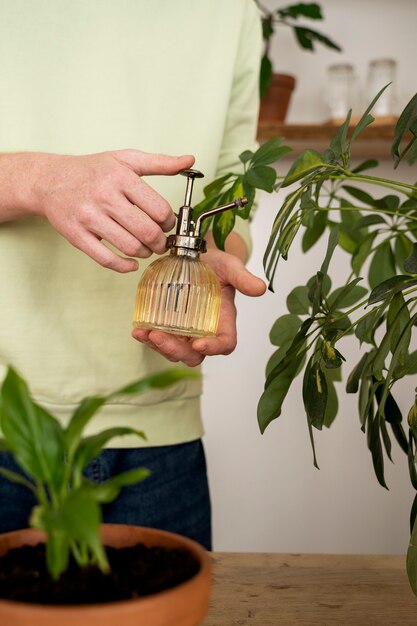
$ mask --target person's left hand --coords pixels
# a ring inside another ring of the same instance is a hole
[[[171,334],[156,330],[133,329],[132,336],[136,339],[159,353],[172,362],[183,362],[186,366],[194,367],[198,365],[209,355],[228,355],[235,349],[237,341],[235,295],[236,290],[245,295],[253,297],[260,296],[265,292],[266,286],[263,280],[255,276],[246,269],[242,261],[234,255],[215,249],[209,249],[203,259],[210,265],[218,277],[221,287],[222,297],[218,329],[216,337],[200,338],[190,338]]]

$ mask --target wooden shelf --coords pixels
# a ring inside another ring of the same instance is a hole
[[[283,137],[288,145],[293,148],[293,152],[289,154],[287,158],[292,158],[304,149],[309,148],[322,152],[328,147],[331,140],[337,131],[338,125],[327,123],[314,125],[304,124],[289,124],[265,122],[258,122],[258,141],[264,141],[274,137]],[[390,152],[395,130],[396,118],[391,121],[375,122],[369,126],[356,138],[352,148],[352,158],[382,158],[391,159]],[[352,134],[353,125],[348,134]]]

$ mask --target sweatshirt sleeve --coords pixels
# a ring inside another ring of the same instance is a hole
[[[259,107],[259,77],[262,41],[261,23],[259,13],[254,0],[245,0],[239,43],[237,50],[234,76],[229,103],[228,112],[218,165],[217,177],[231,171],[239,172],[244,169],[238,158],[243,151],[249,149],[254,151],[257,147],[256,137]],[[251,244],[248,221],[238,217],[233,230],[243,238],[250,254]]]

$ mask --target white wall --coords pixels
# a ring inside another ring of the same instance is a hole
[[[274,320],[285,311],[285,298],[294,285],[300,284],[320,267],[324,243],[311,252],[307,259],[293,250],[289,262],[281,264],[276,283],[276,292],[255,300],[238,297],[239,346],[231,356],[207,359],[205,365],[205,390],[203,401],[206,429],[205,438],[213,503],[214,541],[216,550],[302,552],[401,553],[406,550],[408,539],[408,518],[413,496],[404,455],[394,446],[394,465],[388,464],[386,475],[390,492],[379,486],[373,474],[372,463],[356,412],[356,397],[346,396],[332,427],[317,434],[316,441],[320,471],[313,467],[308,432],[299,388],[292,391],[284,404],[282,416],[261,435],[256,421],[256,406],[263,389],[265,364],[272,350],[268,340],[268,332]],[[394,3],[387,0],[325,0],[320,3],[325,10],[326,22],[320,28],[345,46],[344,58],[356,64],[359,74],[370,57],[395,55],[399,62],[399,92],[410,95],[417,90],[411,46],[416,51],[413,35],[417,4],[416,0],[398,0]],[[300,84],[291,114],[293,121],[312,121],[326,118],[326,112],[321,108],[319,82],[323,77],[323,66],[339,56],[326,51],[311,57],[283,41],[277,45],[276,55],[286,58],[286,69],[297,74]],[[253,225],[254,250],[249,266],[254,273],[263,276],[262,257],[272,222],[281,198],[263,194]],[[403,384],[403,408],[412,404],[416,381]],[[381,166],[380,175],[393,173],[388,161]],[[416,174],[403,167],[404,179],[412,181]],[[353,347],[349,343],[344,350],[354,358]],[[340,271],[344,272],[344,257],[340,256]],[[282,173],[287,163],[278,167]]]
[[[399,111],[416,91],[414,87],[416,83],[414,69],[417,50],[415,27],[417,23],[417,0],[319,0],[325,20],[316,22],[310,20],[310,27],[328,36],[342,47],[341,54],[319,45],[314,53],[302,50],[296,42],[291,30],[285,26],[279,26],[278,34],[273,38],[272,51],[275,71],[293,74],[298,78],[288,115],[288,122],[309,122],[326,120],[330,115],[324,100],[324,90],[326,82],[326,67],[331,64],[345,62],[353,64],[357,75],[362,94],[359,106],[359,112],[363,111],[363,106],[368,103],[366,92],[366,81],[369,60],[388,57],[397,60],[397,80],[395,86]],[[289,2],[278,0],[266,0],[262,3],[269,8],[286,6]]]

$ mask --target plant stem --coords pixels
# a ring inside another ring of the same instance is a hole
[[[380,177],[377,177],[369,175],[357,175],[349,173],[345,173],[345,176],[337,175],[335,179],[349,180],[353,180],[359,182],[368,182],[372,184],[385,187],[391,189],[395,191],[401,191],[401,188],[403,188],[417,193],[417,186],[409,184]],[[334,178],[331,175],[330,178]]]

